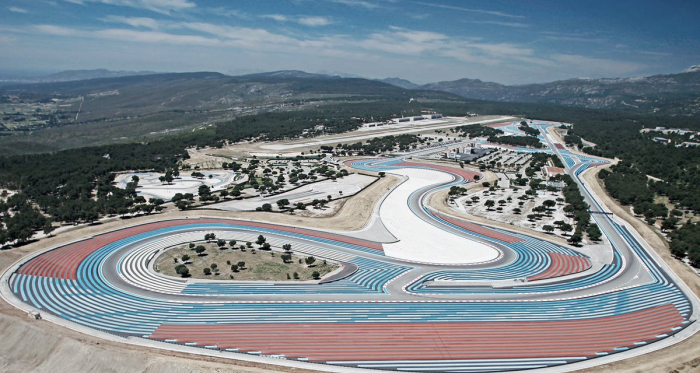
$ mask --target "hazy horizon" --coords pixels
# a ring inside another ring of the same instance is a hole
[[[700,26],[695,20],[700,11],[700,4],[677,1],[636,1],[569,3],[546,1],[483,3],[446,0],[428,2],[400,0],[305,0],[234,3],[222,1],[180,0],[66,0],[29,2],[10,0],[0,10],[0,46],[5,50],[0,69],[3,74],[39,75],[68,70],[108,69],[113,70],[169,72],[212,71],[228,74],[242,70],[267,71],[290,70],[339,72],[371,78],[399,77],[419,84],[465,78],[509,84],[540,83],[573,78],[632,77],[680,72],[700,61]]]

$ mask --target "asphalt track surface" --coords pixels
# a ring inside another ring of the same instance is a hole
[[[419,188],[406,201],[411,211],[424,222],[470,242],[477,241],[497,249],[502,254],[489,262],[449,265],[413,262],[386,256],[382,243],[310,229],[227,219],[182,219],[139,225],[91,237],[28,257],[5,272],[2,279],[2,296],[22,309],[38,311],[62,325],[157,343],[162,348],[188,346],[191,350],[275,357],[268,362],[288,365],[295,361],[323,363],[309,368],[337,370],[341,367],[406,371],[487,372],[541,369],[545,371],[575,369],[649,351],[682,340],[697,330],[698,301],[679,280],[627,227],[608,214],[592,215],[608,240],[611,260],[597,264],[580,251],[522,234],[468,222],[433,211],[425,203],[433,192],[470,181],[474,174],[463,170],[404,161],[409,154],[397,159],[371,159],[352,161],[347,164],[358,169],[390,172],[408,168],[428,168],[451,174],[453,180]],[[153,258],[171,246],[197,239],[210,231],[221,237],[247,241],[263,233],[275,247],[290,242],[296,252],[342,263],[343,269],[327,281],[295,283],[215,281],[169,278],[151,270]],[[578,176],[603,160],[577,155],[554,143],[544,130],[550,123],[535,123],[542,131],[541,140],[564,161],[593,211],[605,211]]]

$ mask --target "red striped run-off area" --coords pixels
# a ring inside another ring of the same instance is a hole
[[[307,229],[255,222],[221,219],[183,219],[158,222],[145,224],[99,235],[92,238],[63,246],[40,255],[21,267],[18,273],[25,275],[48,277],[60,279],[75,280],[78,268],[81,262],[95,251],[111,243],[139,234],[163,228],[195,224],[209,224],[214,223],[218,224],[239,225],[257,228],[270,229],[285,232],[310,236],[360,246],[377,250],[383,250],[382,245],[378,243]]]
[[[586,257],[566,255],[559,253],[548,253],[551,260],[551,263],[548,269],[536,275],[526,278],[530,281],[553,278],[585,271],[591,267],[590,261]]]
[[[221,349],[237,349],[243,352],[259,352],[264,355],[284,354],[288,358],[307,358],[311,361],[398,360],[495,359],[505,358],[591,357],[600,352],[610,352],[621,346],[633,346],[635,342],[653,340],[663,333],[668,333],[683,322],[683,318],[671,303],[627,314],[586,320],[517,322],[405,323],[357,323],[218,325],[181,325],[163,324],[150,335],[151,339],[175,340],[179,343],[195,343],[202,346],[216,346]]]
[[[449,217],[445,215],[439,214],[435,214],[435,215],[451,224],[455,225],[459,227],[478,234],[504,242],[509,243],[523,242],[524,239],[503,233],[472,223],[462,220],[454,218]]]

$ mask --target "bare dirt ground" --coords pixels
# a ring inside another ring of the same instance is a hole
[[[190,158],[184,161],[183,164],[189,165],[194,169],[195,166],[199,166],[201,170],[202,169],[214,169],[221,168],[223,162],[230,163],[231,161],[230,157],[213,155],[211,154],[213,149],[202,149],[198,150],[194,149],[187,149]]]
[[[311,266],[307,266],[302,262],[305,257],[298,255],[292,255],[292,259],[287,263],[281,259],[282,251],[268,251],[255,247],[245,249],[235,248],[225,245],[225,249],[220,249],[216,244],[197,242],[197,244],[205,246],[206,250],[202,255],[198,255],[186,245],[178,245],[163,252],[156,258],[155,267],[157,272],[174,277],[180,277],[174,269],[179,265],[184,263],[181,259],[183,255],[187,255],[191,258],[185,263],[190,271],[190,277],[197,279],[249,281],[308,281],[313,280],[313,272],[318,271],[321,277],[339,268],[337,264],[319,260]],[[218,266],[208,276],[203,273],[204,268],[211,268],[212,262]],[[241,261],[245,263],[245,267],[232,270],[231,265],[236,265]],[[299,278],[292,277],[295,272]],[[237,243],[244,244],[244,240]]]

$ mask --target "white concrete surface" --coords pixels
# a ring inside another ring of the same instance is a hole
[[[213,208],[231,211],[249,211],[261,206],[265,203],[275,204],[277,200],[288,199],[292,205],[299,202],[308,203],[315,199],[326,199],[329,194],[335,199],[336,198],[354,195],[375,180],[374,177],[358,174],[351,174],[335,181],[327,180],[300,187],[291,191],[272,196],[257,197],[241,200],[233,200],[215,204],[208,207]]]
[[[420,188],[452,180],[452,176],[446,173],[421,169],[406,169],[391,170],[390,173],[406,176],[408,180],[401,184],[386,198],[379,210],[380,218],[389,232],[397,238],[398,242],[384,245],[384,251],[387,256],[407,260],[427,263],[450,264],[469,264],[489,261],[495,259],[501,254],[494,248],[484,244],[457,236],[439,228],[421,219],[412,212],[407,202],[411,194]]]
[[[200,171],[206,176],[202,179],[197,179],[188,175],[192,172],[188,170],[186,171],[181,171],[181,176],[177,178],[170,184],[163,184],[157,179],[165,174],[148,172],[149,173],[131,173],[120,176],[116,181],[117,187],[125,189],[127,183],[131,181],[132,176],[139,176],[139,181],[137,189],[137,194],[147,198],[160,198],[166,201],[170,200],[176,193],[191,193],[198,196],[198,188],[202,185],[206,185],[210,187],[212,191],[223,190],[235,180],[235,172],[223,170],[217,171]]]

